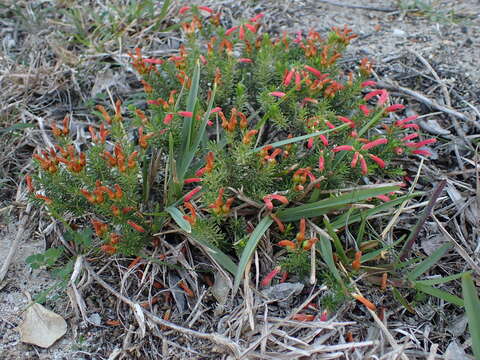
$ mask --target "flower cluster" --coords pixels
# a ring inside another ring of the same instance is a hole
[[[78,148],[69,131],[71,119],[65,118],[61,128],[52,123],[51,131],[60,144],[34,155],[37,172],[26,180],[33,201],[46,204],[53,215],[60,217],[72,212],[79,216],[88,216],[104,252],[136,254],[141,247],[152,243],[152,235],[173,224],[165,219],[166,215],[198,237],[223,249],[235,248],[233,239],[245,239],[262,216],[271,217],[281,233],[271,231],[271,242],[287,249],[287,259],[308,256],[317,239],[306,235],[306,219],[301,217],[295,238],[290,232],[298,223],[281,221],[282,210],[327,199],[341,184],[346,186],[384,179],[400,180],[404,173],[396,161],[409,155],[429,155],[428,146],[437,140],[423,138],[414,117],[401,118],[406,105],[392,103],[388,92],[369,79],[373,64],[364,58],[357,67],[345,72],[338,64],[347,45],[356,37],[349,28],[334,28],[325,37],[314,31],[273,38],[262,31],[262,14],[228,27],[223,26],[220,12],[205,6],[183,6],[178,15],[186,40],[176,55],[163,58],[145,57],[139,48],[129,53],[133,66],[140,75],[144,93],[142,106],[123,109],[120,101],[116,102],[113,116],[101,105],[96,106],[101,123],[88,125],[89,140],[85,147]],[[386,202],[391,197],[381,195]]]

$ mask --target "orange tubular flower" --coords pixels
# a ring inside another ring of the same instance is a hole
[[[270,217],[274,220],[278,227],[280,232],[285,232],[285,226],[277,216],[273,214],[270,214]]]
[[[25,179],[27,185],[28,191],[32,193],[33,191],[34,193],[34,188],[32,183],[32,179],[30,175],[27,175],[26,174]]]
[[[143,233],[147,231],[141,226],[131,220],[128,220],[127,222],[131,227],[137,231]]]
[[[245,144],[250,144],[251,141],[254,135],[255,136],[258,132],[258,130],[249,130],[244,136],[242,140],[242,143]]]
[[[154,136],[154,133],[150,133],[146,135],[143,134],[143,127],[140,127],[138,131],[139,135],[139,139],[138,141],[141,148],[145,149],[148,147],[148,143],[147,141]]]
[[[98,105],[97,104],[96,109],[100,111],[105,121],[109,124],[111,124],[112,121],[110,116],[103,105]]]
[[[291,250],[295,250],[296,246],[297,245],[293,242],[289,240],[281,240],[283,241],[279,241],[278,244],[280,246],[285,247]]]
[[[352,294],[352,295],[356,300],[360,302],[369,309],[373,311],[375,311],[376,310],[376,306],[371,302],[361,295],[357,294]]]
[[[109,244],[106,244],[101,246],[101,250],[108,254],[112,255],[116,253],[116,251],[117,251],[115,247]]]
[[[195,209],[193,205],[189,202],[185,202],[183,206],[189,210],[191,214],[183,216],[183,218],[189,222],[192,226],[195,225],[197,217]]]
[[[35,197],[35,198],[39,199],[44,200],[47,205],[51,205],[53,202],[54,201],[46,196],[40,194],[36,194]]]
[[[351,265],[353,270],[358,271],[360,269],[361,265],[361,259],[362,253],[361,251],[357,251],[355,254],[355,258]]]
[[[115,198],[120,199],[123,197],[123,192],[121,188],[118,184],[114,184],[115,192]]]
[[[138,151],[135,151],[129,156],[128,161],[128,165],[127,165],[129,169],[135,168],[137,164],[135,159],[138,155]]]
[[[306,221],[303,217],[300,221],[300,227],[299,231],[296,236],[296,239],[298,243],[300,243],[304,241],[305,237],[306,223]]]
[[[100,221],[93,219],[92,218],[91,222],[94,228],[95,232],[98,237],[102,237],[108,230],[108,225]]]

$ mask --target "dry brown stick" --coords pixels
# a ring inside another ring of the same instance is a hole
[[[434,207],[438,199],[446,184],[446,179],[442,179],[437,185],[434,189],[427,206],[417,222],[413,230],[407,239],[405,244],[400,253],[399,258],[400,261],[404,261],[410,253],[411,249],[426,221],[431,214]]]
[[[10,245],[9,251],[6,257],[0,270],[0,283],[2,282],[8,270],[8,268],[18,247],[20,241],[23,237],[30,214],[31,204],[28,204],[24,214],[23,214],[19,223],[17,227],[18,229],[17,233],[16,233],[15,237]]]
[[[459,254],[472,268],[480,277],[480,266],[475,263],[475,262],[470,256],[467,252],[450,234],[436,217],[433,213],[432,217],[439,227],[440,231],[447,237],[447,239],[453,243],[456,249]]]
[[[443,112],[456,117],[462,120],[470,123],[474,126],[480,131],[480,123],[453,109],[439,104],[435,101],[420,93],[411,89],[407,88],[384,81],[377,82],[378,88],[384,88],[391,91],[396,91],[401,92],[412,97],[421,102],[427,106]]]
[[[235,358],[239,358],[242,349],[239,345],[222,335],[215,333],[203,333],[177,325],[169,321],[163,319],[157,316],[145,309],[141,308],[143,312],[150,320],[159,325],[187,335],[202,339],[205,339],[227,348],[232,352]],[[130,306],[134,309],[139,307],[139,304],[131,300],[117,291],[102,279],[91,267],[85,259],[84,261],[84,265],[92,278],[102,287],[122,301]]]

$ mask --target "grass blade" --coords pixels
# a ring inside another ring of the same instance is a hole
[[[341,286],[345,293],[347,293],[347,288],[338,270],[335,265],[333,257],[331,242],[328,238],[320,236],[321,238],[319,242],[319,248],[321,255],[329,270]]]
[[[334,230],[327,216],[324,216],[324,223],[327,233],[329,234],[333,241],[336,250],[338,254],[341,261],[346,265],[350,262],[349,261],[346,255],[342,244],[338,236]]]
[[[267,146],[278,147],[289,144],[297,142],[311,138],[319,135],[337,131],[347,127],[348,125],[349,124],[344,124],[332,129],[331,129],[320,131],[310,134],[295,137],[279,141],[269,144],[264,145],[260,147],[251,150],[247,153],[250,154],[255,153],[260,151],[265,147]]]
[[[423,280],[416,281],[416,283],[419,283],[425,285],[436,285],[446,283],[460,278],[464,275],[471,272],[460,272],[462,273],[454,274],[449,276]]]
[[[233,290],[233,294],[235,294],[237,290],[244,275],[245,270],[250,258],[255,250],[258,243],[261,238],[265,233],[273,222],[272,217],[268,216],[262,219],[251,234],[249,239],[242,253],[235,277],[234,285]]]
[[[452,245],[449,243],[447,243],[442,246],[436,250],[428,257],[414,268],[407,276],[408,280],[412,281],[416,279],[421,275],[427,271],[438,262],[438,261],[448,250]]]
[[[460,298],[447,292],[431,286],[422,284],[420,283],[415,283],[414,286],[416,290],[421,291],[432,296],[439,298],[450,303],[454,304],[458,306],[464,306],[464,301]]]
[[[200,68],[199,60],[197,60],[192,78],[192,81],[187,100],[186,107],[186,111],[193,113],[192,117],[184,117],[182,128],[182,138],[180,147],[181,151],[179,158],[177,159],[178,169],[178,174],[179,178],[183,180],[185,173],[186,169],[185,164],[185,159],[187,155],[191,150],[191,144],[192,134],[194,130],[195,109],[197,101],[198,92],[199,88]]]
[[[392,287],[392,292],[395,299],[408,311],[413,314],[415,314],[415,311],[406,298],[401,294],[399,290],[394,287]]]
[[[364,200],[378,195],[382,195],[399,189],[399,186],[386,186],[378,188],[358,190],[335,197],[322,200],[312,203],[305,204],[300,206],[279,211],[276,214],[281,221],[295,221],[304,218],[308,218],[317,217],[327,213],[333,210],[342,208],[350,204]]]
[[[345,214],[339,216],[332,221],[332,225],[334,229],[338,229],[345,226],[361,221],[365,218],[366,219],[376,214],[394,207],[409,199],[422,194],[423,193],[415,193],[410,195],[405,195],[396,199],[381,204],[371,209],[360,211],[354,214],[349,215]]]
[[[464,299],[466,313],[468,318],[469,330],[472,340],[472,348],[474,355],[476,359],[480,359],[480,300],[478,296],[477,290],[475,286],[470,273],[462,275],[462,291]]]

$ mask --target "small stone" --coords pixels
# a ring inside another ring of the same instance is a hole
[[[393,31],[393,36],[400,37],[406,37],[407,33],[404,31],[400,29],[396,28]]]

